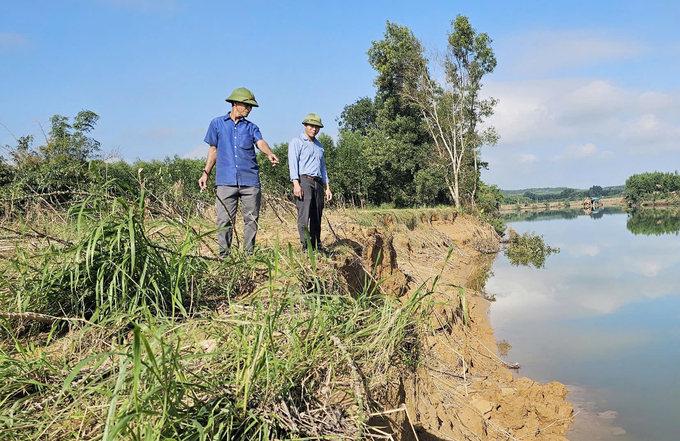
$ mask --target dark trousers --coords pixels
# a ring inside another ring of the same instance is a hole
[[[296,204],[298,212],[298,220],[297,225],[301,244],[304,249],[307,245],[307,234],[309,234],[311,244],[314,249],[318,248],[321,244],[320,233],[321,235],[321,224],[325,193],[324,184],[319,181],[315,181],[304,177],[300,177],[300,184],[303,191],[303,199],[296,198]]]
[[[238,200],[241,199],[242,207],[242,213],[244,221],[244,228],[243,247],[246,252],[253,252],[258,225],[259,214],[261,199],[261,189],[257,187],[217,186],[216,192],[217,228],[227,228],[218,232],[218,243],[220,256],[224,257],[229,254],[232,241],[233,228],[238,206]]]

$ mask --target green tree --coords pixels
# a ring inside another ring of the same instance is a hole
[[[366,136],[373,130],[377,129],[377,110],[372,99],[368,97],[359,98],[354,104],[346,105],[338,119],[340,130],[344,130]]]
[[[443,58],[432,63],[434,70],[439,64],[443,67],[445,75],[443,85],[437,81],[436,70],[430,71],[428,59],[411,57],[407,71],[409,75],[401,94],[406,100],[418,107],[434,142],[437,160],[446,168],[445,181],[456,207],[460,207],[465,195],[464,183],[466,179],[472,182],[468,200],[474,202],[480,169],[479,150],[482,145],[495,145],[499,137],[492,127],[480,128],[482,123],[492,114],[497,101],[492,98],[483,99],[480,95],[483,76],[495,70],[496,62],[489,36],[484,33],[477,33],[471,26],[467,17],[459,15],[452,23],[452,29],[448,35],[448,46]],[[471,172],[473,177],[465,176]]]
[[[569,188],[567,188],[560,192],[558,198],[560,199],[569,200],[576,199],[579,195],[579,191],[575,189]]]
[[[626,179],[625,188],[626,197],[630,203],[635,203],[646,200],[654,200],[658,198],[669,197],[677,197],[680,190],[680,176],[676,170],[674,173],[666,173],[658,172],[635,174]]]
[[[32,146],[34,139],[32,135],[18,138],[16,147],[10,149],[10,156],[17,172],[11,191],[15,193],[55,193],[82,188],[92,182],[92,176],[88,170],[89,162],[97,158],[100,150],[100,143],[89,135],[94,129],[99,118],[93,111],[83,110],[76,115],[71,125],[68,118],[60,115],[54,115],[50,120],[50,129],[46,137],[46,143],[36,149]],[[68,198],[67,194],[51,197],[54,201],[62,201]]]
[[[588,189],[586,193],[588,196],[593,197],[599,197],[604,195],[604,191],[602,187],[600,186],[594,185]]]
[[[408,28],[387,21],[383,39],[373,42],[367,53],[371,66],[378,72],[374,82],[377,89],[372,108],[367,101],[360,101],[342,113],[348,116],[353,115],[353,119],[341,119],[341,127],[355,128],[354,132],[366,135],[363,155],[375,177],[373,185],[369,189],[368,196],[371,202],[377,204],[394,201],[397,197],[402,204],[411,205],[416,203],[414,177],[420,169],[427,167],[429,148],[429,135],[419,110],[415,105],[404,100],[400,92],[409,86],[409,66],[416,60],[423,58],[423,47]],[[374,125],[356,123],[369,121],[376,120]]]
[[[259,154],[257,158],[260,171],[260,176],[264,187],[283,193],[290,192],[292,188],[292,184],[290,184],[290,177],[288,155],[288,149],[289,143],[275,144],[271,149],[279,159],[279,164],[273,168],[266,155]]]
[[[327,165],[329,176],[333,190],[338,197],[343,199],[345,203],[363,207],[368,201],[376,180],[376,176],[371,169],[367,155],[369,149],[367,136],[347,130],[342,130],[333,156],[328,158]]]

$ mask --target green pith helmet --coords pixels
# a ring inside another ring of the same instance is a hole
[[[248,104],[254,107],[259,107],[259,106],[252,92],[245,88],[236,88],[232,93],[225,101],[232,103],[237,102]]]
[[[312,113],[311,113],[306,116],[306,117],[302,123],[303,124],[307,124],[317,126],[321,128],[323,128],[324,127],[321,120],[320,116],[316,114]]]

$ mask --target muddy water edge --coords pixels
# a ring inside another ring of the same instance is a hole
[[[565,399],[568,390],[560,383],[539,384],[527,378],[514,378],[511,365],[499,359],[495,338],[488,319],[489,304],[479,291],[495,258],[499,239],[492,227],[466,215],[441,216],[435,213],[422,219],[417,227],[409,228],[394,222],[388,214],[381,222],[386,228],[383,254],[391,256],[388,273],[401,273],[409,283],[409,290],[403,295],[410,295],[415,287],[439,277],[433,298],[435,305],[431,314],[429,328],[420,339],[421,362],[411,371],[402,373],[398,381],[381,401],[384,409],[393,411],[387,414],[375,416],[373,423],[387,429],[395,438],[403,440],[507,440],[528,438],[544,440],[563,440],[573,421],[573,408]],[[346,233],[365,243],[377,232],[357,227]]]

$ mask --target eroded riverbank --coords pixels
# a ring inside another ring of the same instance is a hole
[[[452,210],[397,210],[390,212],[331,212],[323,236],[327,254],[298,252],[292,212],[268,213],[257,242],[262,246],[251,256],[236,254],[222,261],[215,258],[211,213],[190,222],[148,216],[142,205],[103,207],[101,217],[77,223],[40,222],[45,233],[28,241],[19,236],[5,256],[1,311],[7,312],[0,348],[0,386],[6,399],[0,409],[1,439],[140,439],[153,436],[176,439],[281,439],[350,438],[439,440],[450,439],[502,440],[525,437],[561,440],[571,420],[572,408],[564,401],[565,387],[556,383],[541,385],[526,379],[515,380],[507,364],[497,357],[484,299],[478,293],[499,243],[492,227]],[[61,246],[54,246],[51,239],[59,235]]]
[[[421,214],[417,226],[401,224],[391,213],[375,215],[382,228],[368,228],[349,224],[335,230],[358,243],[371,243],[377,235],[383,245],[381,253],[389,258],[382,266],[390,270],[376,270],[382,275],[403,273],[410,286],[404,296],[413,295],[416,287],[438,280],[433,296],[434,306],[431,313],[429,328],[421,333],[419,345],[420,356],[418,365],[411,371],[402,373],[386,394],[382,409],[406,409],[383,416],[375,423],[389,426],[391,433],[398,439],[440,440],[451,439],[507,440],[529,437],[548,440],[563,440],[572,421],[573,408],[565,399],[568,390],[558,382],[542,385],[526,378],[514,378],[510,366],[498,357],[493,331],[488,320],[488,303],[478,291],[496,256],[491,250],[498,249],[498,238],[491,225],[483,225],[475,218],[463,215],[430,212]],[[364,258],[375,252],[364,250]]]

